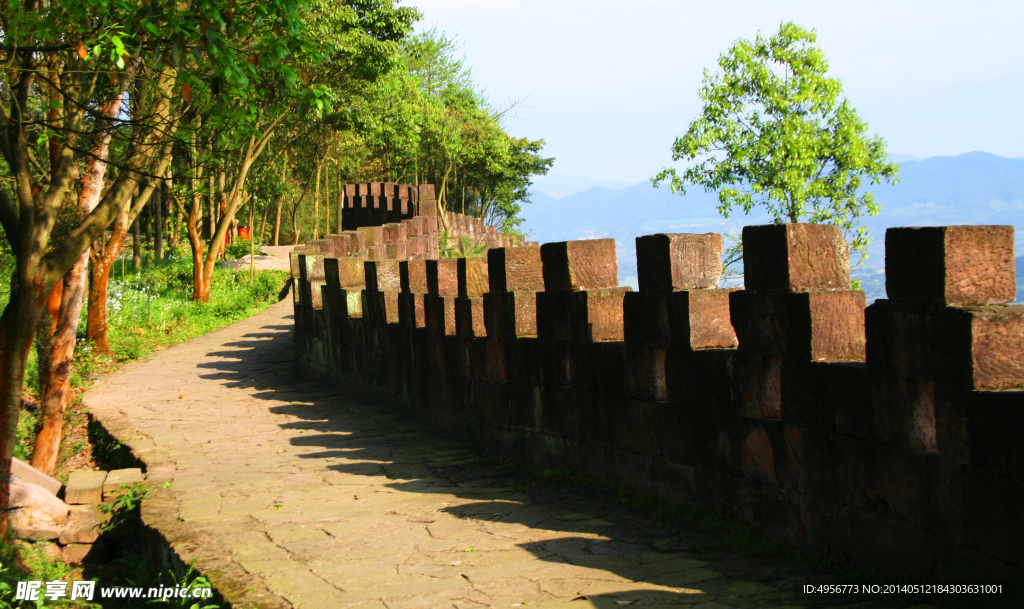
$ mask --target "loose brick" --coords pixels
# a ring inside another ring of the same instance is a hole
[[[107,471],[99,471],[79,470],[71,473],[66,484],[64,502],[70,504],[98,504],[103,502],[103,486],[107,476]]]
[[[426,268],[428,293],[434,296],[454,297],[458,296],[458,280],[457,259],[442,259],[440,260],[426,260]]]
[[[462,298],[471,298],[480,296],[488,291],[489,285],[487,259],[481,257],[457,258],[457,271],[458,295]]]
[[[541,254],[543,265],[544,289],[549,292],[574,291],[618,287],[618,271],[614,238],[551,243],[541,245]]]
[[[1014,228],[1010,226],[943,226],[945,227],[889,228],[886,232],[886,290],[889,300],[955,306],[1004,304],[1016,300],[1016,287],[1014,253]]]
[[[830,225],[802,224],[775,224],[743,227],[745,289],[753,291],[789,291],[800,292],[816,290],[848,290],[850,283],[850,271],[848,247],[840,228]]]
[[[714,233],[701,234],[659,234],[637,237],[636,244],[638,280],[640,292],[703,289],[717,287],[722,273],[722,235]]]
[[[140,484],[145,480],[141,468],[128,468],[110,471],[106,477],[103,484],[103,493],[104,499],[119,495],[123,492],[120,485],[124,484],[130,486]]]

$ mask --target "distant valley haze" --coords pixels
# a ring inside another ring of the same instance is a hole
[[[523,205],[524,229],[532,234],[531,239],[545,242],[587,238],[616,238],[619,255],[620,283],[636,287],[635,237],[662,232],[714,232],[738,234],[744,225],[768,223],[771,219],[762,212],[746,215],[736,211],[726,220],[717,210],[717,194],[690,187],[685,196],[674,195],[665,185],[655,189],[648,180],[631,185],[592,178],[555,175],[540,178],[531,190],[533,203]],[[861,279],[869,299],[884,297],[884,228],[896,226],[923,226],[969,224],[1008,224],[1016,227],[1017,257],[1024,257],[1024,159],[1011,159],[983,152],[973,152],[953,157],[933,157],[917,161],[902,157],[899,184],[881,184],[870,186],[881,209],[880,215],[865,218],[872,238],[868,259],[854,271],[855,276]],[[1024,280],[1024,273],[1018,271],[1018,284]]]

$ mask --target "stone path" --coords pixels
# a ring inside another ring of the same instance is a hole
[[[773,560],[743,558],[715,549],[719,537],[682,524],[661,522],[653,514],[626,508],[611,495],[548,482],[529,488],[506,469],[481,464],[469,450],[385,409],[345,397],[329,386],[300,381],[293,368],[291,298],[252,318],[126,366],[95,384],[85,399],[94,415],[146,463],[152,495],[144,504],[143,520],[162,534],[182,559],[195,561],[235,607],[388,608],[563,607],[567,609],[684,606],[706,609],[737,607],[884,607],[871,598],[807,595],[799,591],[805,582],[843,583]]]

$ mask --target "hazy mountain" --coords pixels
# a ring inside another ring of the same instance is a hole
[[[919,161],[901,161],[900,182],[895,185],[881,184],[870,187],[883,211],[866,221],[873,238],[868,260],[854,272],[862,281],[870,299],[884,296],[884,231],[885,227],[969,224],[1009,224],[1017,227],[1017,255],[1024,255],[1024,159],[1010,159],[982,152],[974,152],[954,157],[934,157]],[[534,232],[531,239],[545,242],[584,238],[615,237],[619,251],[620,283],[636,286],[635,240],[637,236],[662,232],[738,232],[744,225],[765,223],[770,220],[763,212],[749,216],[739,213],[726,220],[716,211],[717,195],[694,188],[684,197],[673,195],[666,187],[656,188],[645,182],[617,190],[599,186],[558,198],[533,189],[533,205],[524,205],[525,229]]]
[[[601,180],[578,176],[556,175],[549,174],[535,179],[530,191],[541,192],[556,199],[587,190],[598,186],[614,190],[632,186],[632,182]]]

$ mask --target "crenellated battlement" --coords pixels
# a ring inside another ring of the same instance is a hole
[[[867,306],[863,292],[850,290],[849,255],[841,231],[829,225],[781,224],[744,228],[745,287],[720,289],[722,238],[716,234],[659,234],[637,238],[639,291],[618,286],[614,240],[604,239],[492,248],[485,257],[445,260],[352,255],[370,248],[365,226],[326,238],[293,255],[298,356],[309,372],[407,408],[437,427],[534,466],[568,466],[673,500],[723,507],[783,539],[854,559],[892,577],[925,582],[1024,582],[1024,414],[1024,307],[1008,305],[1015,292],[1013,227],[975,226],[888,229],[886,236],[887,298]]]

